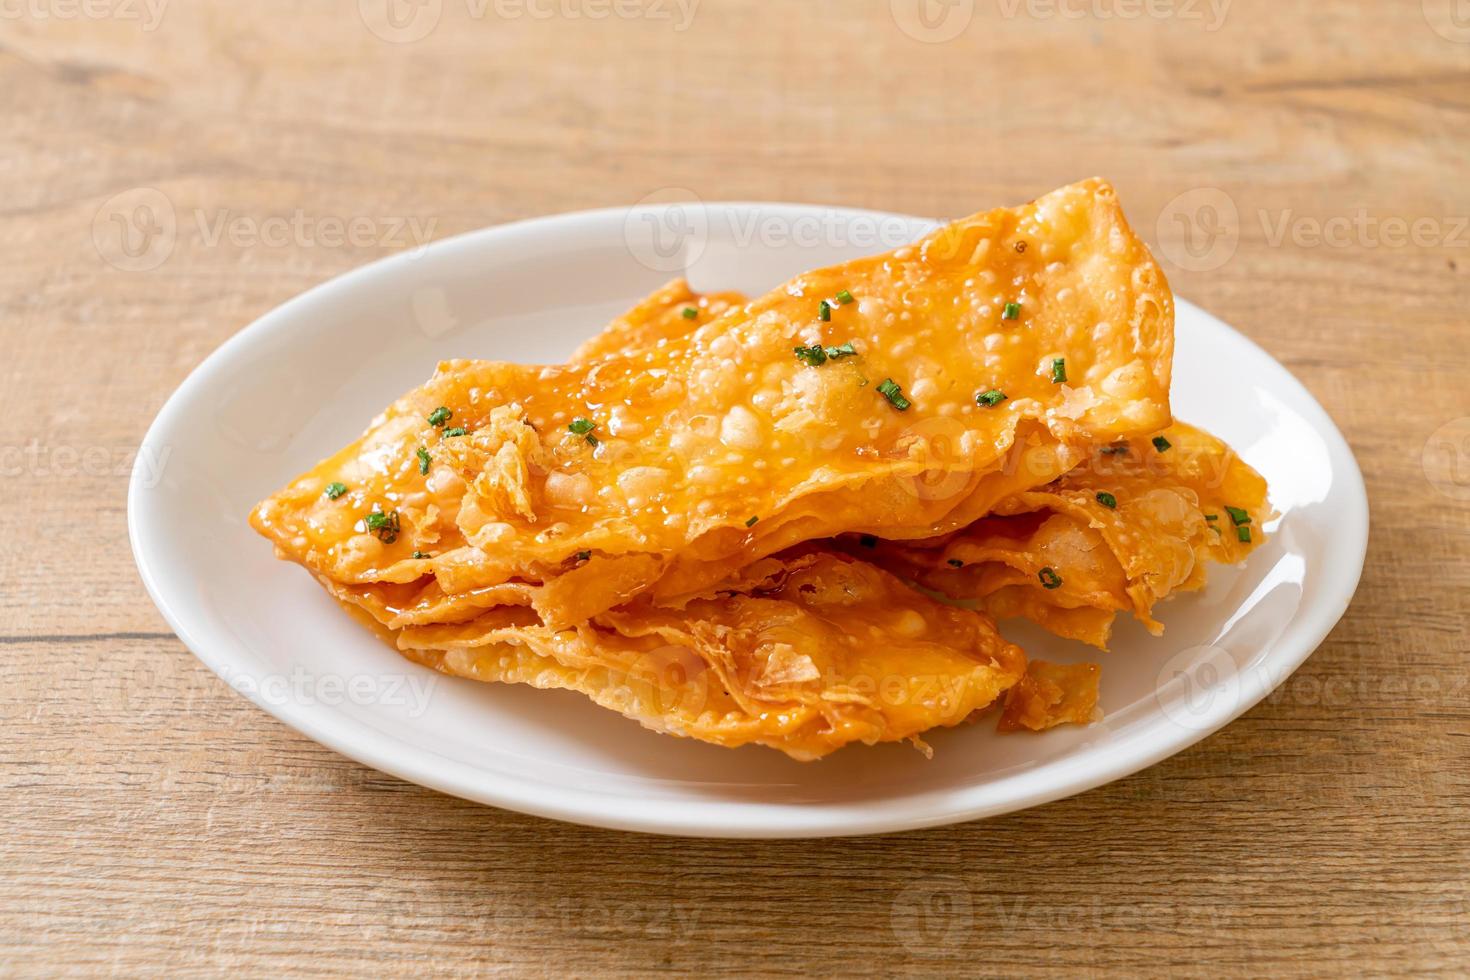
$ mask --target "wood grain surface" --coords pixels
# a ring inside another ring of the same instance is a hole
[[[1470,580],[1470,13],[1463,0],[1297,4],[1270,0],[922,0],[626,0],[5,0],[0,5],[0,487],[0,658],[0,956],[5,974],[645,974],[656,971],[738,974],[1461,974],[1470,968],[1470,715],[1466,628]],[[1356,449],[1370,489],[1373,531],[1361,589],[1341,624],[1307,664],[1267,701],[1196,747],[1132,777],[1062,802],[982,823],[872,839],[766,843],[657,839],[569,826],[465,803],[365,769],[290,731],[230,691],[184,649],[144,595],[126,541],[125,484],[134,448],[165,398],[209,352],[255,317],[317,282],[420,241],[522,217],[636,201],[671,187],[707,198],[801,200],[946,216],[1025,199],[1091,173],[1109,177],[1181,293],[1238,326],[1288,366],[1326,406]],[[167,211],[165,237],[141,237]]]

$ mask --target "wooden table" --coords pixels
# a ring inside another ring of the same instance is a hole
[[[955,0],[918,18],[914,0],[659,0],[638,17],[606,0],[400,0],[385,1],[23,0],[0,9],[0,243],[0,462],[3,466],[0,909],[4,972],[448,973],[483,967],[518,972],[1100,973],[1115,970],[1199,973],[1463,972],[1470,963],[1470,671],[1465,630],[1470,584],[1470,21],[1452,19],[1454,0],[1289,4],[1274,0],[1118,0]],[[365,769],[288,730],[219,683],[172,635],[143,592],[126,543],[125,484],[132,451],[166,396],[206,354],[252,319],[314,283],[419,241],[531,215],[634,202],[663,188],[688,188],[706,199],[790,199],[948,216],[1027,198],[1093,172],[1110,177],[1180,292],[1243,329],[1292,369],[1327,407],[1357,450],[1372,496],[1373,535],[1360,593],[1335,633],[1280,691],[1221,733],[1143,773],[1063,802],[983,823],[873,839],[772,844],[656,839],[568,826],[461,802]],[[176,220],[165,250],[145,236],[163,201]]]

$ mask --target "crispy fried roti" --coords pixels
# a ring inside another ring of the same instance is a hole
[[[1023,678],[1007,691],[998,730],[1002,732],[1041,731],[1064,724],[1086,724],[1097,719],[1100,667],[1091,663],[1063,665],[1031,660]]]
[[[286,556],[340,587],[417,584],[430,575],[447,597],[514,584],[547,629],[571,628],[639,596],[680,603],[765,556],[845,532],[880,534],[892,540],[925,539],[966,527],[1006,498],[1048,484],[1083,459],[1091,445],[1160,430],[1167,425],[1173,303],[1162,273],[1128,227],[1108,184],[1089,180],[1020,207],[975,215],[895,252],[809,273],[748,304],[735,305],[685,335],[571,365],[538,367],[481,361],[446,361],[429,383],[397,400],[359,439],[257,506],[251,521]],[[1008,399],[993,408],[976,404],[976,392],[1003,387]]]
[[[956,534],[915,542],[844,542],[849,549],[929,589],[954,599],[973,600],[998,619],[1024,616],[1056,634],[1105,648],[1117,612],[1130,612],[1157,635],[1164,629],[1153,616],[1154,605],[1173,594],[1203,588],[1208,562],[1238,563],[1265,540],[1261,525],[1271,516],[1265,481],[1226,444],[1200,429],[1178,422],[1153,437],[1125,440],[1098,447],[1086,462],[1045,487],[1018,493],[998,503],[993,513]]]
[[[406,655],[446,673],[476,679],[574,690],[655,730],[731,747],[752,743],[773,747],[799,760],[817,759],[846,744],[914,740],[932,728],[956,725],[991,704],[1023,677],[1026,664],[1021,651],[1001,638],[988,616],[927,599],[887,572],[838,553],[815,550],[762,559],[734,589],[694,598],[678,611],[642,602],[608,611],[575,628],[556,630],[543,626],[529,609],[502,605],[464,623],[406,627],[396,638]]]
[[[571,357],[570,363],[584,363],[603,357],[657,346],[659,342],[686,335],[746,302],[746,296],[737,292],[702,294],[694,292],[683,278],[677,278],[648,296],[578,348]]]
[[[1163,629],[1151,614],[1155,604],[1173,594],[1204,587],[1208,562],[1239,563],[1265,538],[1260,526],[1269,514],[1265,482],[1222,441],[1194,427],[1179,423],[1160,434],[1168,448],[1161,450],[1150,438],[1097,447],[1086,463],[1050,485],[998,502],[994,512],[958,535],[892,545],[869,538],[865,548],[850,538],[844,545],[858,558],[875,559],[939,592],[962,599],[981,598],[984,609],[998,619],[1026,618],[1061,636],[1105,648],[1118,612],[1132,612],[1156,634]],[[620,335],[630,342],[651,343],[690,331],[689,320],[678,313],[695,295],[678,279],[634,309],[641,329]],[[722,296],[728,303],[741,304],[744,298],[734,293]],[[1023,685],[1040,690],[1039,680]],[[952,553],[944,546],[959,543]]]

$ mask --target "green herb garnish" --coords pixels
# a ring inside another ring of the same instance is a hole
[[[976,399],[977,404],[986,407],[993,407],[1008,397],[1000,390],[993,389],[977,394]]]
[[[1059,588],[1063,583],[1062,578],[1056,573],[1054,569],[1049,566],[1041,569],[1038,575],[1038,577],[1045,589],[1052,590]]]
[[[417,550],[412,553],[413,559],[428,559],[432,558],[432,555]]]
[[[454,427],[443,430],[442,438],[447,438],[462,437],[467,434],[467,430],[462,427]]]
[[[698,310],[694,307],[685,307],[682,311],[682,316],[686,319],[695,319],[698,315]]]
[[[794,348],[794,353],[797,359],[809,366],[816,367],[825,363],[828,358],[823,348],[817,344],[810,347],[800,346]]]
[[[1250,543],[1252,539],[1251,530],[1248,526],[1242,525],[1236,527],[1237,539],[1242,543]]]
[[[418,463],[418,468],[421,475],[427,475],[430,466],[431,456],[424,447],[419,447],[416,452]]]
[[[1242,509],[1226,505],[1225,508],[1233,524],[1237,526],[1251,524],[1251,518],[1248,512]]]
[[[854,302],[854,298],[850,291],[844,289],[836,292],[836,298],[839,304],[846,305]]]
[[[758,516],[751,516],[745,523],[746,528],[752,527],[758,522],[759,518]]]
[[[364,518],[365,528],[385,543],[391,544],[396,541],[400,530],[399,513],[395,510],[386,514],[381,511],[373,511]]]
[[[1106,508],[1112,509],[1116,509],[1117,503],[1116,497],[1112,494],[1107,492],[1099,492],[1095,495],[1097,501]]]
[[[579,417],[568,425],[568,430],[575,434],[581,435],[588,444],[595,447],[599,444],[599,439],[592,433],[596,423],[589,419]]]
[[[1003,320],[1013,320],[1018,319],[1021,309],[1020,303],[1011,302],[1006,304],[1001,315]]]
[[[1099,451],[1104,455],[1127,455],[1130,451],[1130,447],[1126,445],[1116,445],[1114,446],[1104,447]]]
[[[881,394],[899,411],[905,411],[911,407],[911,402],[903,395],[901,387],[889,377],[877,385],[877,391]]]
[[[1161,435],[1153,438],[1152,443],[1156,450],[1161,453],[1165,452],[1171,448],[1172,444],[1164,437]]]
[[[346,493],[348,489],[346,485],[340,482],[332,482],[327,485],[324,491],[325,496],[334,501]]]
[[[1051,372],[1051,379],[1053,383],[1065,383],[1067,378],[1065,362],[1065,358],[1057,358],[1052,361]]]
[[[824,299],[819,303],[819,319],[824,322],[831,321],[831,312],[832,308],[830,303]]]
[[[1213,522],[1218,520],[1218,514],[1205,514],[1204,516],[1207,521]]]
[[[584,550],[576,553],[576,560],[580,562],[589,560],[592,554],[590,550]]]
[[[428,423],[436,427],[441,427],[451,419],[453,413],[446,407],[440,406],[433,411],[427,418]]]
[[[835,360],[850,356],[854,356],[858,353],[850,341],[840,345],[823,347],[819,345],[805,346],[799,346],[793,349],[796,358],[809,366],[817,367],[829,360]]]

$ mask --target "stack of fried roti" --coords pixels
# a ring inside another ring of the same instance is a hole
[[[1090,721],[1096,711],[1098,667],[1033,662],[998,633],[993,618],[1024,617],[1059,635],[1105,648],[1115,614],[1129,611],[1157,633],[1154,605],[1174,593],[1202,587],[1208,561],[1238,562],[1262,541],[1266,484],[1221,441],[1170,417],[1173,300],[1162,272],[1128,226],[1109,185],[1089,180],[1022,206],[967,217],[897,251],[809,273],[753,301],[735,294],[699,295],[677,280],[643,301],[557,367],[456,359],[390,406],[359,439],[257,506],[251,523],[412,659],[458,677],[574,690],[653,729],[733,747],[754,742],[809,760],[849,743],[911,740],[1000,704],[1002,729]]]

